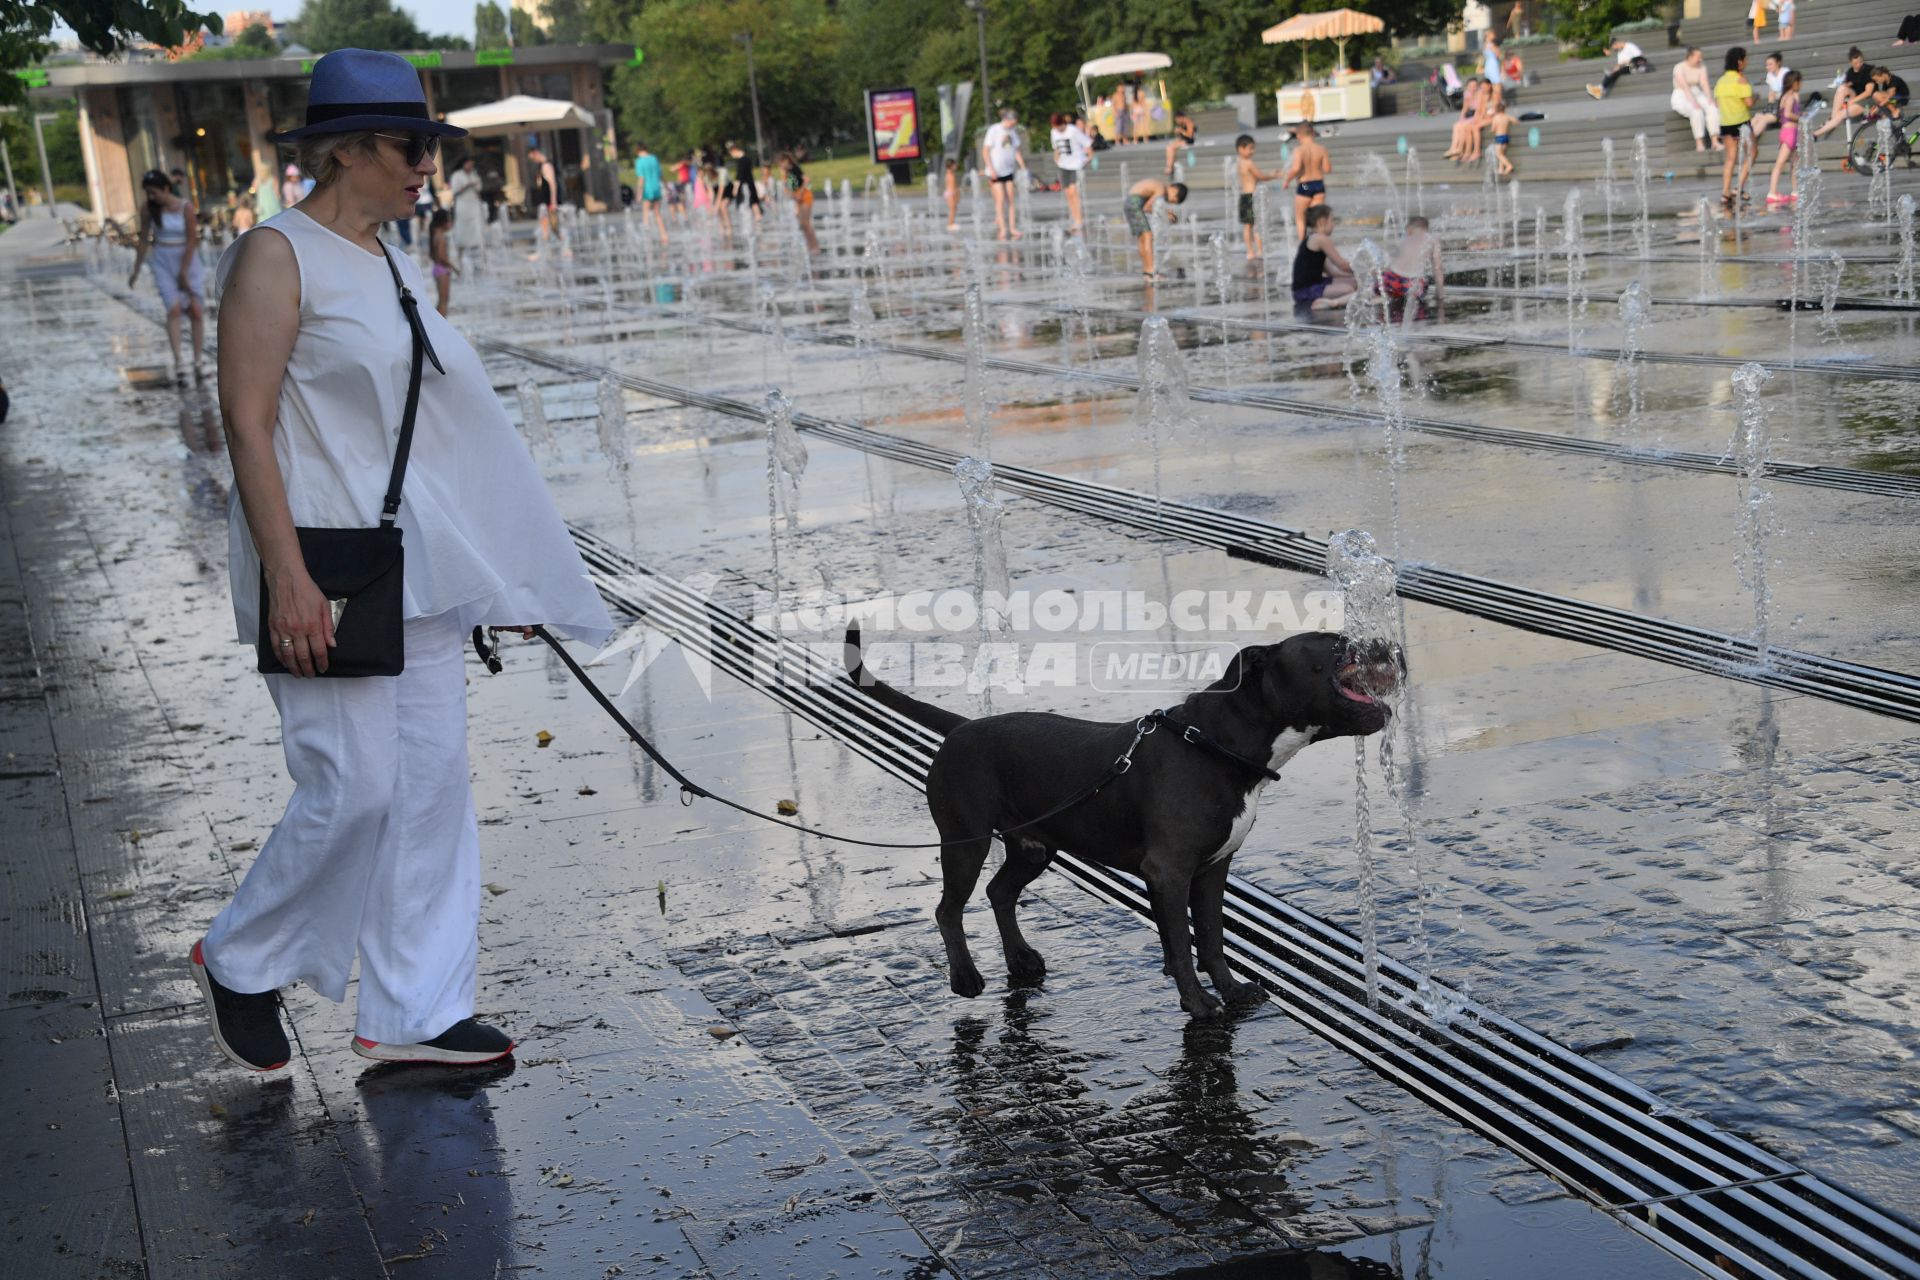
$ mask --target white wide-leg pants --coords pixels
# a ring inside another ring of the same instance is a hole
[[[1717,103],[1710,97],[1699,97],[1677,88],[1670,95],[1670,103],[1676,112],[1687,118],[1696,141],[1710,142],[1719,135],[1720,124]]]
[[[383,1043],[410,1044],[433,1038],[474,1012],[480,884],[479,841],[469,773],[463,633],[451,614],[407,622],[405,668],[397,678],[265,678],[280,714],[286,762],[296,787],[283,816],[205,939],[204,956],[222,985],[251,993],[303,981],[331,1000],[343,1001],[356,952],[361,962],[355,1034]]]

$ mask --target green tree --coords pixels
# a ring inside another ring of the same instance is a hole
[[[57,118],[42,125],[53,180],[56,185],[76,185],[85,183],[85,173],[79,138],[77,107],[71,100],[58,105],[42,102],[35,103],[36,112],[57,108]],[[0,135],[5,138],[13,163],[17,185],[24,191],[27,187],[40,188],[40,172],[31,115],[26,112],[0,113]]]
[[[547,0],[542,10],[546,37],[551,43],[564,45],[592,43],[594,39],[595,22],[587,0]]]
[[[428,46],[429,38],[406,10],[394,7],[390,0],[305,0],[300,17],[304,43],[317,52],[350,47],[384,50],[418,49]]]
[[[1578,0],[1562,10],[1565,17],[1557,32],[1563,39],[1576,43],[1582,56],[1597,56],[1605,51],[1617,26],[1636,21],[1664,12],[1667,6],[1663,0]]]
[[[513,6],[509,13],[512,37],[512,42],[515,46],[528,47],[548,44],[545,32],[532,14],[517,6]]]
[[[223,30],[218,13],[193,11],[181,0],[0,0],[0,104],[23,104],[26,85],[12,72],[27,68],[53,48],[47,38],[57,22],[70,27],[84,47],[96,53],[110,56],[124,51],[139,40],[171,48],[184,43],[190,34],[203,28],[217,34]]]
[[[475,48],[480,50],[503,49],[509,47],[507,15],[494,0],[482,0],[475,8],[474,14],[475,34]]]
[[[247,51],[251,56],[270,57],[277,53],[279,47],[263,23],[254,23],[249,25],[235,37],[231,47]]]
[[[642,67],[620,69],[615,76],[615,102],[625,138],[646,140],[657,153],[674,154],[729,138],[741,140],[751,152],[754,136],[745,49],[737,38],[751,31],[762,121],[770,150],[797,144],[816,145],[854,133],[860,109],[858,89],[844,72],[845,25],[829,0],[649,0],[633,23],[627,37],[648,53]]]

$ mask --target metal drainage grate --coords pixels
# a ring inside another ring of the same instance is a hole
[[[1289,1015],[1435,1108],[1522,1156],[1647,1238],[1709,1274],[1763,1277],[1920,1277],[1920,1228],[1676,1107],[1519,1024],[1468,1001],[1443,1022],[1429,1016],[1420,997],[1422,974],[1381,956],[1379,1007],[1365,1002],[1362,946],[1351,936],[1236,877],[1229,881],[1226,915],[1227,944],[1238,967],[1262,980]],[[937,736],[880,706],[810,648],[756,628],[747,618],[651,571],[594,534],[574,529],[576,543],[609,602],[707,655],[716,667],[768,695],[901,779],[923,788]],[[1057,867],[1089,890],[1151,921],[1143,886],[1133,877],[1062,853]]]
[[[1427,565],[1403,564],[1397,567],[1397,592],[1403,597],[1480,616],[1525,630],[1560,637],[1709,674],[1801,694],[1910,721],[1920,721],[1920,677],[1789,649],[1768,647],[1764,666],[1757,646],[1746,638]],[[1303,532],[1245,516],[1018,466],[995,464],[997,487],[1096,518],[1225,550],[1230,556],[1314,574],[1323,573],[1327,543]],[[488,349],[587,378],[612,377],[624,386],[658,398],[758,422],[763,418],[760,406],[510,344],[488,340]],[[798,411],[793,420],[800,430],[869,453],[949,473],[962,456],[953,451]]]

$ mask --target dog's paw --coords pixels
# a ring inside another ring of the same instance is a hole
[[[1256,982],[1233,982],[1219,990],[1229,1006],[1246,1007],[1260,1004],[1267,1000],[1269,994],[1265,988]]]
[[[1221,1000],[1208,993],[1202,991],[1189,998],[1182,998],[1182,1007],[1193,1019],[1208,1021],[1218,1020],[1224,1016],[1224,1006]]]
[[[1007,968],[1010,978],[1019,981],[1038,981],[1045,977],[1047,969],[1043,957],[1030,946],[1007,952]]]
[[[970,999],[978,997],[985,990],[985,981],[977,969],[970,965],[964,970],[955,970],[950,977],[950,988],[954,994]]]

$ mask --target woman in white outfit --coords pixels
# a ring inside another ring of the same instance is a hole
[[[270,1071],[290,1057],[275,992],[296,979],[338,1002],[359,959],[354,1051],[373,1060],[477,1064],[507,1055],[510,1037],[474,1019],[481,871],[467,752],[463,643],[471,627],[548,622],[583,640],[604,640],[612,627],[535,468],[470,345],[428,305],[417,309],[435,363],[422,366],[415,428],[397,516],[404,540],[404,668],[397,676],[326,677],[338,617],[309,572],[295,528],[366,528],[378,520],[415,357],[396,282],[423,299],[428,290],[410,255],[388,252],[376,234],[383,223],[405,217],[434,170],[438,139],[464,132],[429,118],[416,71],[396,54],[349,49],[326,54],[313,71],[306,127],[288,132],[316,186],[307,198],[237,240],[220,262],[219,391],[236,483],[230,509],[231,580],[239,639],[258,643],[290,672],[265,677],[277,710],[294,795],[237,892],[190,956],[222,1053],[247,1068]]]
[[[1689,120],[1697,152],[1707,152],[1709,139],[1713,150],[1718,151],[1721,147],[1719,115],[1701,50],[1697,47],[1689,47],[1683,59],[1674,65],[1673,88],[1670,100],[1674,110]]]
[[[204,266],[198,255],[199,239],[195,206],[173,193],[167,174],[153,169],[142,177],[144,200],[134,265],[128,287],[135,285],[143,262],[151,261],[153,281],[166,310],[166,325],[176,382],[184,384],[186,375],[181,352],[181,319],[183,311],[191,314],[192,366],[196,381],[203,379],[204,315]]]
[[[449,190],[454,220],[452,234],[453,248],[462,255],[476,253],[482,249],[486,214],[481,192],[482,184],[475,159],[469,156],[464,158],[449,180]]]

